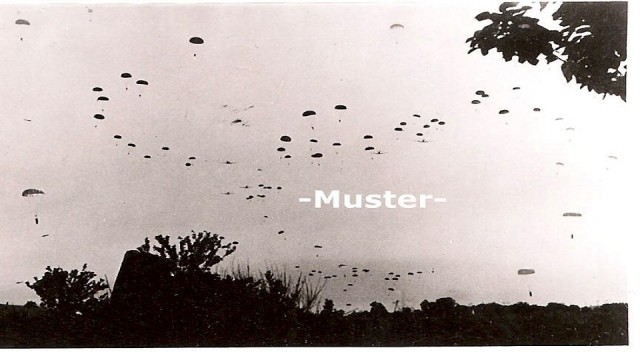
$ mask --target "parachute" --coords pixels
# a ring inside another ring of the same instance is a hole
[[[413,117],[421,118],[419,117],[422,117],[418,114],[413,114]]]
[[[30,25],[30,22],[28,20],[22,19],[17,19],[15,22],[16,25]]]
[[[374,147],[370,146],[369,146],[365,148],[365,151],[374,150]]]
[[[287,150],[286,149],[282,147],[280,147],[276,150],[279,152],[283,152]]]
[[[148,82],[144,80],[138,80],[137,79],[136,84],[141,85],[148,85]]]
[[[288,136],[285,135],[281,137],[280,140],[284,142],[291,142],[292,139]]]
[[[92,90],[95,92],[100,92],[104,90],[100,87],[94,87]]]
[[[402,126],[404,126],[408,123],[404,122],[400,122],[401,127]]]
[[[500,109],[499,114],[507,114],[510,112],[507,110],[501,110]]]
[[[334,146],[341,146],[341,143],[336,142],[336,143],[331,144]]]
[[[22,192],[22,196],[25,197],[31,197],[39,195],[45,195],[45,192],[41,190],[30,188],[32,189],[27,189]]]
[[[195,44],[203,44],[204,42],[204,40],[202,38],[198,37],[191,37],[189,40],[190,43]]]
[[[535,273],[535,270],[533,269],[519,269],[517,273],[519,274],[517,275],[530,275]]]
[[[121,76],[121,78],[130,78],[133,76],[129,73],[122,73]]]
[[[313,158],[319,158],[323,157],[323,154],[319,153],[315,153],[310,156]]]
[[[109,98],[104,96],[101,96],[97,98],[97,101],[109,101]]]
[[[533,108],[533,111],[536,112],[540,112],[541,110],[542,109],[535,107],[537,108]]]
[[[445,122],[444,121],[440,121],[439,123],[438,121],[438,125],[445,125]]]
[[[482,103],[478,100],[472,100],[472,102],[470,103],[474,104],[478,104]]]
[[[121,135],[114,135],[114,138],[117,139],[121,139],[122,138]]]
[[[582,215],[581,213],[569,212],[563,214],[563,217],[581,217]]]
[[[398,127],[397,127],[393,130],[398,131],[403,131],[403,129]]]
[[[396,23],[394,25],[393,23],[390,27],[391,30],[398,29],[404,29],[404,26],[402,24]]]
[[[373,136],[371,135],[366,135],[365,134],[364,139],[373,139]]]
[[[98,120],[103,120],[105,118],[104,115],[100,114],[96,114],[95,113],[94,118]]]
[[[344,105],[336,105],[335,108],[337,110],[345,110],[348,108]]]
[[[310,110],[303,112],[302,116],[305,117],[313,115],[316,115],[316,112],[311,110]]]

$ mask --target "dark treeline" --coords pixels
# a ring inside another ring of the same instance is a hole
[[[256,273],[241,268],[225,273],[212,272],[212,267],[234,251],[237,242],[223,243],[224,237],[206,232],[179,238],[179,246],[170,244],[169,237],[156,236],[157,246],[152,246],[148,240],[137,250],[127,252],[111,294],[102,279],[95,280],[95,274],[86,269],[69,271],[48,267],[43,277],[26,284],[41,297],[41,303],[29,302],[24,306],[0,305],[0,347],[118,347],[249,346],[428,346],[535,345],[628,345],[628,310],[626,304],[608,304],[595,307],[568,306],[555,303],[539,306],[522,303],[503,305],[494,303],[469,306],[457,304],[453,298],[441,298],[433,302],[424,300],[418,309],[404,308],[390,313],[380,302],[371,302],[369,311],[348,312],[336,309],[330,298],[320,302],[322,283],[312,283],[302,275],[293,276],[276,270]]]
[[[170,287],[164,294],[154,293],[150,303],[130,303],[106,302],[85,314],[65,314],[32,306],[0,306],[0,347],[97,347],[264,346],[385,346],[572,345],[628,345],[627,304],[608,304],[596,307],[580,307],[551,303],[544,307],[520,303],[508,306],[493,303],[470,306],[458,305],[452,298],[441,298],[434,302],[422,301],[420,310],[407,308],[390,313],[381,303],[373,302],[369,311],[347,313],[334,309],[331,300],[326,300],[320,312],[301,308],[273,276],[270,288],[253,279],[237,279],[212,275],[206,279],[179,279],[182,285]]]

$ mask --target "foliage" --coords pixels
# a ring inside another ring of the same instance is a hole
[[[518,3],[506,2],[501,5],[496,13],[484,12],[475,16],[478,21],[488,20],[492,23],[475,32],[467,41],[470,45],[469,53],[479,50],[485,56],[493,49],[501,53],[505,61],[509,61],[516,57],[520,63],[538,64],[540,55],[544,55],[548,63],[557,60],[562,61],[561,70],[568,83],[574,78],[579,85],[600,94],[619,96],[626,101],[626,72],[627,2],[564,2],[552,15],[562,28],[560,31],[548,29],[540,25],[538,19],[526,15],[532,8],[528,6],[518,7]],[[547,3],[540,3],[540,10],[544,9]]]
[[[99,302],[107,299],[108,294],[104,292],[108,287],[104,279],[95,280],[96,274],[87,270],[87,264],[84,264],[81,270],[75,269],[67,271],[59,267],[53,268],[47,265],[46,270],[41,279],[34,277],[34,283],[26,282],[27,286],[35,291],[41,300],[41,306],[46,308],[55,310],[63,314],[75,314],[78,312],[82,313],[96,307]]]
[[[193,231],[187,237],[178,237],[179,245],[178,249],[175,244],[170,244],[170,236],[157,235],[155,239],[159,245],[155,245],[151,248],[149,239],[145,237],[145,243],[138,248],[139,251],[149,253],[155,252],[155,254],[169,261],[172,268],[185,273],[210,273],[213,266],[218,264],[226,257],[236,251],[237,242],[221,243],[225,238],[217,234],[213,234],[207,231],[197,233]]]

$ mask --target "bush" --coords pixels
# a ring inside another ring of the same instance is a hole
[[[95,307],[102,301],[106,300],[108,296],[106,292],[99,294],[109,287],[104,279],[94,280],[96,273],[87,270],[87,264],[84,264],[81,270],[75,269],[67,271],[59,267],[53,269],[49,266],[46,267],[46,271],[40,280],[36,276],[33,283],[26,281],[26,286],[34,290],[41,300],[41,306],[45,308],[54,310],[62,314],[73,314],[82,313]]]

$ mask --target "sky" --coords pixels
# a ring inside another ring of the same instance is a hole
[[[498,2],[425,4],[93,5],[0,6],[0,171],[0,243],[0,301],[19,304],[37,297],[21,282],[43,274],[46,265],[77,268],[88,262],[90,270],[114,282],[124,253],[158,234],[178,236],[205,229],[239,242],[237,253],[223,261],[225,266],[249,266],[256,271],[274,267],[292,274],[338,275],[326,282],[323,294],[345,310],[366,309],[371,301],[415,307],[423,300],[450,296],[462,304],[527,302],[544,305],[551,301],[584,306],[627,301],[628,242],[634,226],[629,210],[630,174],[637,145],[628,105],[618,98],[592,94],[564,80],[557,63],[533,65],[504,62],[497,54],[468,53],[466,39],[483,26],[473,17],[484,10],[497,10]],[[316,209],[297,200],[317,190],[357,193],[431,194],[448,199],[421,209]],[[21,197],[23,189],[43,189],[44,196]],[[534,275],[517,275],[521,268],[535,269]],[[398,281],[383,279],[391,272],[402,275]],[[565,212],[581,212],[582,217],[562,217]],[[15,25],[16,19],[27,19],[31,25]],[[189,43],[194,35],[203,39],[203,44]],[[293,140],[287,143],[279,140],[285,134]],[[307,109],[317,115],[302,117]]]

